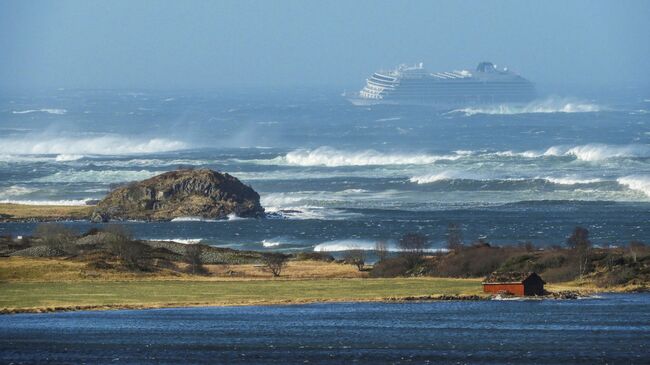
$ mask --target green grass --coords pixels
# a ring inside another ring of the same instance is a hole
[[[481,293],[480,279],[397,278],[395,279],[354,279],[288,280],[229,281],[142,281],[108,282],[34,282],[0,283],[0,308],[19,310],[54,308],[62,309],[79,307],[83,308],[98,307],[154,307],[204,305],[233,305],[295,303],[326,301],[380,300],[384,298],[396,298],[409,296],[446,295],[472,295]]]

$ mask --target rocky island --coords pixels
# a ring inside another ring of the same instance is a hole
[[[98,203],[91,217],[91,221],[100,222],[129,219],[144,220],[170,220],[175,218],[188,216],[217,219],[224,218],[232,214],[242,217],[262,217],[265,211],[260,204],[260,198],[259,194],[236,178],[228,174],[224,174],[207,169],[173,171],[161,174],[140,182],[132,183],[114,190]]]

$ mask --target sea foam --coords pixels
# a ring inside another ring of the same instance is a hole
[[[640,191],[647,196],[650,197],[650,176],[646,175],[631,175],[627,176],[621,177],[617,179],[618,183],[632,190]]]
[[[14,138],[0,138],[0,153],[9,154],[54,154],[62,156],[75,156],[87,154],[100,155],[116,155],[146,153],[165,152],[178,150],[186,148],[186,143],[178,141],[160,138],[140,139],[115,135],[108,135],[92,137],[64,137],[39,135],[41,136],[26,136],[18,139]]]
[[[518,105],[504,104],[492,106],[480,107],[471,107],[454,110],[446,114],[461,113],[467,116],[472,116],[477,114],[500,115],[528,114],[535,113],[573,113],[596,112],[604,110],[604,108],[596,104],[585,102],[575,101],[563,99],[546,99],[548,100],[535,101],[525,105]]]
[[[26,114],[42,112],[43,113],[58,115],[62,115],[67,113],[67,109],[51,108],[42,108],[40,109],[35,109],[16,111],[12,111],[13,114]]]
[[[298,150],[292,151],[283,156],[270,161],[280,164],[299,166],[324,166],[329,167],[352,166],[389,165],[416,165],[431,164],[441,160],[455,160],[462,156],[457,154],[449,155],[435,155],[423,153],[384,153],[373,150],[351,151],[340,150],[328,147],[320,147],[313,150]]]
[[[68,171],[60,171],[50,175],[33,180],[37,182],[58,183],[85,183],[89,182],[100,183],[117,183],[143,180],[165,172],[166,171],[150,171],[146,170],[134,171],[115,170],[93,171],[95,170],[87,171],[66,170]]]

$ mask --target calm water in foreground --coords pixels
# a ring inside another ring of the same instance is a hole
[[[256,307],[222,307],[8,315],[0,317],[0,362],[5,363],[251,363],[361,363],[365,364],[396,363],[549,364],[569,363],[590,364],[648,364],[650,357],[650,294],[625,294],[573,301],[523,301],[437,302],[394,304],[384,303],[351,303]]]

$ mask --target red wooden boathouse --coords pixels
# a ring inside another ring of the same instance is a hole
[[[482,284],[485,293],[500,294],[508,294],[520,296],[531,296],[544,295],[544,285],[545,283],[540,276],[533,272],[496,272],[489,275]]]

